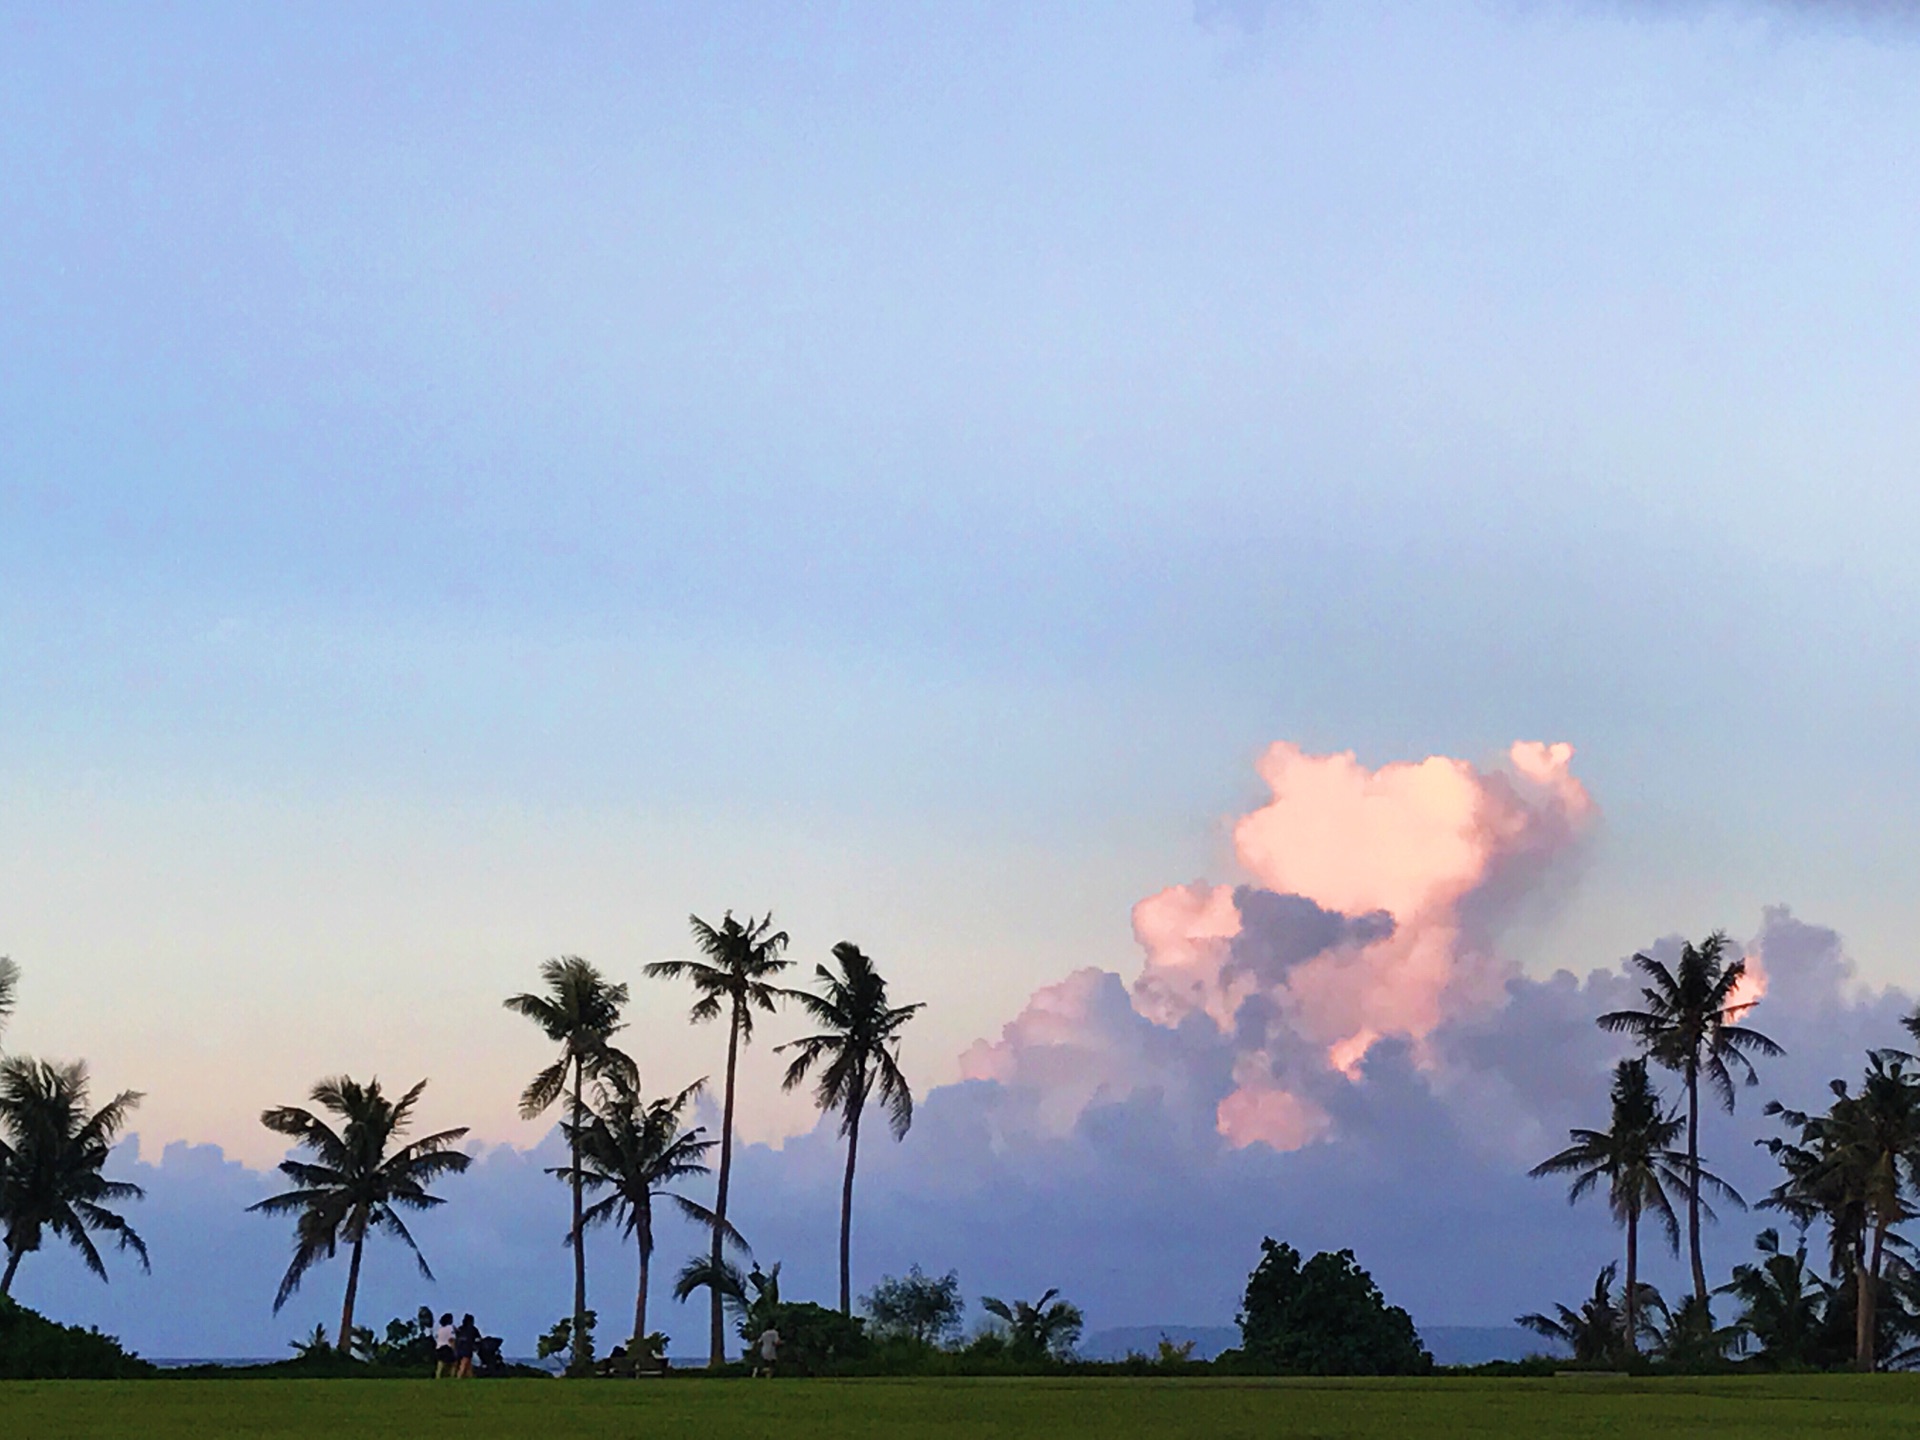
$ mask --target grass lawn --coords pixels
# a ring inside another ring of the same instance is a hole
[[[1552,1440],[1556,1437],[1723,1436],[1754,1440],[1777,1436],[1911,1437],[1920,1427],[1920,1376],[1806,1378],[1309,1381],[1102,1379],[437,1383],[400,1381],[250,1380],[110,1382],[13,1382],[0,1384],[0,1434],[9,1437],[404,1437],[409,1440],[529,1436],[544,1440],[632,1436],[814,1440],[818,1437],[991,1437],[995,1440],[1072,1435],[1179,1437],[1496,1437],[1500,1440]]]

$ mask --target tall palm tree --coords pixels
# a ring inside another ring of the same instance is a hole
[[[1641,991],[1647,1008],[1604,1013],[1597,1022],[1604,1031],[1631,1034],[1654,1061],[1681,1074],[1687,1096],[1688,1242],[1695,1300],[1702,1306],[1710,1303],[1701,1248],[1702,1176],[1699,1154],[1699,1090],[1703,1076],[1732,1113],[1737,1073],[1751,1086],[1758,1080],[1749,1052],[1773,1058],[1785,1053],[1770,1037],[1738,1023],[1748,1007],[1736,1002],[1733,995],[1746,974],[1746,958],[1724,959],[1730,942],[1724,931],[1716,931],[1700,944],[1684,943],[1678,963],[1672,968],[1647,954],[1636,954],[1633,962],[1649,982]],[[1738,1204],[1744,1203],[1730,1189],[1725,1192]]]
[[[709,1265],[711,1274],[722,1274],[730,1184],[738,1050],[752,1039],[755,1009],[771,1014],[785,994],[772,980],[791,963],[783,957],[790,938],[784,931],[774,931],[772,915],[740,922],[728,910],[717,928],[695,915],[689,918],[695,941],[705,960],[670,960],[650,963],[644,971],[650,978],[689,979],[699,996],[689,1013],[692,1021],[702,1023],[727,1016],[729,1026],[719,1165]],[[711,1286],[709,1367],[718,1368],[725,1360],[724,1297],[720,1286]]]
[[[8,1295],[23,1255],[39,1249],[48,1231],[79,1250],[88,1269],[105,1281],[108,1275],[92,1234],[112,1234],[121,1250],[133,1250],[144,1268],[149,1268],[146,1246],[125,1218],[109,1207],[114,1203],[143,1198],[138,1185],[106,1179],[103,1168],[130,1112],[142,1098],[138,1091],[124,1091],[90,1114],[89,1075],[84,1062],[62,1064],[12,1057],[0,1062],[0,1226],[4,1226],[5,1268],[0,1274],[0,1296]]]
[[[662,1187],[710,1172],[705,1158],[718,1142],[705,1136],[704,1127],[686,1128],[684,1114],[705,1083],[701,1080],[670,1097],[646,1101],[629,1071],[618,1067],[598,1081],[584,1123],[562,1122],[580,1162],[579,1182],[588,1190],[610,1192],[582,1212],[583,1227],[617,1221],[635,1241],[638,1254],[638,1280],[631,1354],[639,1354],[647,1335],[650,1264],[654,1249],[653,1217],[655,1200],[668,1201],[696,1223],[712,1227],[717,1219],[710,1209]],[[570,1170],[554,1172],[575,1179]]]
[[[632,1059],[611,1045],[611,1036],[623,1027],[620,1014],[629,997],[627,985],[609,983],[596,967],[580,957],[568,955],[544,961],[540,971],[545,993],[521,993],[503,1001],[506,1008],[535,1022],[550,1041],[560,1046],[558,1058],[533,1077],[520,1097],[520,1114],[529,1120],[547,1111],[572,1085],[568,1118],[575,1123],[570,1154],[572,1221],[570,1231],[574,1276],[571,1364],[576,1371],[589,1366],[586,1279],[583,1222],[583,1181],[578,1144],[579,1127],[584,1114],[584,1087],[587,1077],[602,1075],[615,1068],[633,1069]]]
[[[298,1288],[307,1271],[322,1260],[333,1258],[342,1239],[350,1246],[350,1260],[337,1343],[341,1353],[349,1352],[364,1242],[371,1231],[380,1230],[402,1241],[412,1252],[422,1275],[431,1281],[433,1274],[398,1212],[402,1209],[424,1211],[446,1203],[426,1189],[437,1177],[466,1171],[472,1157],[453,1148],[468,1132],[466,1126],[442,1131],[392,1150],[390,1146],[409,1129],[415,1105],[428,1083],[423,1078],[396,1101],[385,1095],[377,1078],[364,1085],[343,1075],[321,1081],[309,1092],[312,1102],[344,1123],[337,1128],[305,1107],[278,1107],[262,1112],[261,1123],[311,1153],[312,1162],[288,1159],[277,1168],[297,1187],[248,1207],[250,1212],[298,1215],[293,1257],[272,1305],[276,1315]]]
[[[839,1111],[847,1153],[843,1182],[839,1247],[839,1295],[842,1314],[851,1314],[850,1267],[850,1231],[854,1178],[862,1114],[869,1097],[876,1097],[887,1109],[890,1126],[897,1141],[911,1125],[913,1101],[910,1089],[897,1061],[901,1030],[924,1005],[890,1006],[886,981],[856,944],[841,941],[831,952],[841,968],[838,974],[819,964],[814,969],[820,992],[787,992],[823,1030],[777,1048],[796,1052],[783,1079],[783,1089],[792,1091],[819,1065],[814,1097],[821,1112]]]
[[[1789,1176],[1764,1202],[1798,1217],[1821,1217],[1828,1222],[1838,1272],[1843,1254],[1851,1263],[1855,1294],[1855,1364],[1864,1371],[1876,1368],[1878,1343],[1877,1303],[1884,1281],[1886,1252],[1892,1228],[1917,1213],[1913,1199],[1920,1194],[1920,1074],[1908,1068],[1913,1058],[1896,1051],[1873,1051],[1858,1093],[1837,1079],[1830,1086],[1836,1099],[1824,1115],[1810,1115],[1773,1104],[1766,1108],[1800,1131],[1798,1144],[1776,1139],[1766,1142]]]
[[[1608,1130],[1573,1129],[1569,1135],[1574,1143],[1532,1169],[1535,1178],[1558,1174],[1573,1175],[1568,1201],[1573,1204],[1606,1180],[1610,1210],[1626,1234],[1623,1335],[1628,1354],[1637,1353],[1640,1317],[1636,1314],[1639,1290],[1638,1231],[1643,1214],[1661,1222],[1671,1247],[1677,1252],[1679,1228],[1666,1187],[1678,1186],[1684,1194],[1690,1174],[1686,1155],[1672,1148],[1684,1126],[1677,1114],[1666,1110],[1650,1082],[1645,1059],[1626,1059],[1617,1064],[1611,1089],[1612,1117]],[[1702,1176],[1715,1185],[1724,1184],[1715,1177]]]

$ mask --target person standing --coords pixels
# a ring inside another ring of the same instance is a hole
[[[473,1315],[469,1313],[465,1315],[454,1333],[454,1347],[457,1360],[456,1374],[458,1378],[473,1378],[473,1361],[481,1336]]]
[[[451,1312],[441,1314],[433,1335],[435,1362],[434,1379],[455,1376],[457,1366],[456,1333]]]
[[[781,1342],[781,1338],[777,1330],[770,1324],[761,1333],[756,1342],[756,1351],[758,1359],[753,1371],[754,1377],[773,1378],[778,1348]]]

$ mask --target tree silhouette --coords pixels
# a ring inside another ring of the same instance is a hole
[[[540,973],[545,993],[520,993],[503,1002],[506,1008],[535,1022],[548,1040],[560,1046],[558,1057],[531,1080],[520,1097],[520,1114],[529,1120],[547,1111],[566,1091],[571,1073],[571,1102],[568,1117],[578,1126],[584,1114],[584,1081],[616,1067],[634,1068],[631,1059],[611,1045],[609,1038],[623,1026],[619,1015],[629,996],[625,984],[611,984],[588,961],[570,954],[543,962]],[[570,1230],[574,1277],[571,1368],[580,1372],[591,1366],[584,1249],[582,1176],[577,1141],[570,1152],[572,1219]]]
[[[851,1315],[850,1236],[853,1191],[861,1119],[869,1097],[884,1104],[895,1140],[902,1138],[911,1125],[913,1100],[910,1089],[898,1063],[899,1034],[923,1005],[890,1006],[886,982],[859,947],[843,941],[832,949],[841,973],[816,965],[817,992],[787,992],[823,1030],[777,1048],[796,1052],[783,1079],[783,1089],[794,1090],[818,1067],[814,1099],[822,1112],[839,1112],[848,1148],[842,1190],[839,1247],[839,1293],[841,1313]]]
[[[1058,1288],[1050,1288],[1034,1302],[1018,1301],[1011,1303],[992,1297],[982,1297],[981,1307],[1007,1324],[1009,1349],[1016,1357],[1027,1359],[1065,1356],[1078,1340],[1084,1325],[1083,1315],[1077,1306],[1058,1298]]]
[[[20,971],[17,964],[6,956],[0,956],[0,1033],[4,1033],[6,1025],[14,1010]]]
[[[1759,1347],[1758,1362],[1773,1369],[1795,1369],[1821,1366],[1829,1328],[1829,1308],[1835,1300],[1836,1289],[1808,1266],[1804,1234],[1791,1255],[1781,1248],[1779,1232],[1769,1226],[1754,1241],[1761,1260],[1735,1265],[1730,1281],[1715,1292],[1732,1296],[1742,1305],[1733,1327]]]
[[[683,1115],[705,1084],[701,1080],[670,1097],[646,1101],[628,1070],[616,1067],[597,1082],[584,1125],[562,1122],[573,1151],[579,1158],[579,1174],[565,1168],[551,1172],[570,1180],[577,1178],[587,1191],[608,1191],[581,1214],[583,1228],[616,1221],[635,1242],[638,1255],[638,1282],[630,1353],[638,1355],[646,1339],[651,1257],[654,1250],[654,1201],[667,1201],[700,1225],[713,1226],[717,1219],[710,1209],[662,1187],[710,1172],[705,1158],[718,1142],[706,1137],[703,1127],[686,1128]]]
[[[791,963],[782,957],[790,939],[784,931],[773,931],[772,915],[740,922],[728,910],[717,928],[695,915],[690,917],[693,936],[706,961],[679,959],[649,963],[644,972],[651,978],[688,979],[699,996],[689,1013],[693,1022],[702,1023],[726,1016],[729,1026],[720,1156],[709,1263],[711,1275],[723,1274],[730,1183],[738,1053],[740,1046],[751,1041],[755,1009],[771,1014],[785,994],[772,980]],[[725,1362],[724,1297],[721,1286],[711,1285],[709,1366],[715,1369]]]
[[[1800,1132],[1797,1143],[1775,1138],[1763,1142],[1788,1173],[1764,1203],[1803,1221],[1821,1218],[1828,1223],[1836,1274],[1851,1268],[1855,1292],[1855,1365],[1865,1371],[1877,1366],[1877,1303],[1884,1281],[1886,1252],[1893,1227],[1916,1214],[1912,1201],[1920,1186],[1920,1075],[1908,1068],[1914,1058],[1892,1049],[1870,1052],[1868,1069],[1856,1094],[1841,1080],[1830,1082],[1834,1101],[1825,1114],[1813,1115],[1770,1102],[1766,1109]]]
[[[1639,1276],[1638,1235],[1641,1218],[1649,1214],[1663,1225],[1672,1249],[1678,1250],[1679,1225],[1665,1187],[1676,1184],[1684,1194],[1691,1173],[1686,1155],[1671,1148],[1684,1127],[1678,1115],[1666,1112],[1650,1082],[1644,1059],[1627,1059],[1616,1065],[1611,1091],[1612,1116],[1608,1130],[1573,1129],[1569,1134],[1574,1143],[1532,1169],[1531,1176],[1572,1175],[1568,1199],[1574,1203],[1606,1181],[1609,1207],[1616,1221],[1624,1227],[1626,1239],[1622,1337],[1629,1354],[1636,1352],[1640,1329],[1637,1308]],[[1725,1183],[1703,1174],[1702,1178],[1715,1186]]]
[[[1611,1262],[1598,1272],[1593,1293],[1576,1310],[1556,1303],[1553,1316],[1537,1312],[1516,1317],[1515,1323],[1541,1336],[1567,1345],[1576,1361],[1587,1363],[1611,1363],[1621,1348],[1625,1311],[1614,1299],[1613,1285],[1619,1267]],[[1635,1295],[1638,1336],[1655,1337],[1660,1333],[1649,1317],[1651,1312],[1665,1312],[1666,1306],[1654,1286],[1642,1284]]]
[[[1771,1058],[1785,1053],[1770,1037],[1737,1023],[1748,1007],[1734,1001],[1734,993],[1746,974],[1746,958],[1724,959],[1730,941],[1724,931],[1716,931],[1700,944],[1684,943],[1678,964],[1671,968],[1647,954],[1635,954],[1634,963],[1650,983],[1641,989],[1646,1009],[1609,1012],[1596,1021],[1604,1031],[1631,1034],[1655,1062],[1681,1074],[1687,1095],[1688,1239],[1694,1298],[1703,1306],[1710,1302],[1701,1248],[1702,1176],[1699,1153],[1699,1088],[1704,1076],[1730,1114],[1734,1108],[1735,1074],[1740,1072],[1749,1086],[1758,1082],[1749,1051]],[[1730,1188],[1724,1191],[1736,1204],[1745,1204]]]
[[[388,1147],[408,1130],[414,1108],[428,1081],[422,1079],[395,1102],[384,1093],[377,1078],[363,1085],[344,1075],[320,1081],[309,1094],[313,1103],[342,1122],[338,1128],[304,1107],[278,1107],[262,1112],[263,1126],[290,1139],[313,1156],[312,1162],[288,1159],[277,1168],[297,1187],[248,1207],[251,1212],[297,1215],[294,1255],[276,1294],[272,1310],[277,1314],[315,1264],[334,1257],[342,1240],[350,1246],[350,1260],[336,1347],[344,1354],[351,1351],[354,1312],[365,1240],[376,1229],[402,1241],[412,1251],[422,1275],[431,1281],[433,1274],[398,1212],[402,1209],[423,1211],[446,1203],[425,1188],[440,1176],[465,1172],[472,1158],[452,1148],[468,1133],[466,1126],[438,1132],[393,1150]]]
[[[118,1248],[135,1252],[144,1268],[150,1268],[145,1244],[131,1226],[111,1205],[144,1196],[138,1185],[106,1179],[103,1170],[115,1141],[142,1095],[126,1090],[90,1114],[89,1075],[84,1062],[62,1064],[12,1057],[0,1062],[0,1227],[4,1227],[5,1269],[0,1274],[0,1296],[8,1295],[23,1256],[40,1248],[48,1232],[78,1249],[88,1269],[106,1281],[107,1271],[92,1235],[114,1235]]]

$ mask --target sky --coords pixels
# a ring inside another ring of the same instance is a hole
[[[1755,1022],[1797,1036],[1776,1080],[1802,1101],[1890,1025],[1910,989],[1914,821],[1920,433],[1920,5],[1461,0],[1414,4],[1166,3],[1073,6],[9,7],[0,13],[0,947],[25,974],[9,1050],[88,1058],[103,1089],[134,1087],[157,1275],[87,1283],[46,1255],[42,1293],[159,1353],[271,1353],[301,1318],[265,1313],[285,1237],[237,1210],[281,1152],[256,1117],[334,1072],[431,1081],[422,1122],[471,1125],[488,1158],[435,1233],[443,1284],[510,1309],[539,1273],[555,1288],[517,1327],[566,1308],[542,1122],[513,1113],[544,1042],[499,1005],[551,954],[581,953],[636,988],[628,1041],[659,1090],[718,1070],[722,1040],[640,966],[688,952],[687,915],[774,911],[804,972],[851,938],[926,1010],[904,1052],[923,1110],[907,1143],[876,1149],[857,1286],[916,1261],[1007,1293],[1064,1285],[1101,1324],[1226,1323],[1262,1232],[1356,1246],[1429,1323],[1492,1323],[1588,1287],[1608,1232],[1522,1174],[1600,1099],[1611,1051],[1566,1039],[1619,990],[1622,956],[1721,925],[1775,961]],[[744,1200],[767,1252],[826,1291],[834,1146],[763,1043],[743,1067]],[[1411,1241],[1408,1190],[1445,1209],[1461,1258],[1439,1265]],[[1538,1260],[1488,1279],[1514,1225],[1540,1236]],[[233,1262],[215,1305],[180,1290],[216,1254]],[[1721,1138],[1740,1148],[1760,1124],[1756,1094]]]

